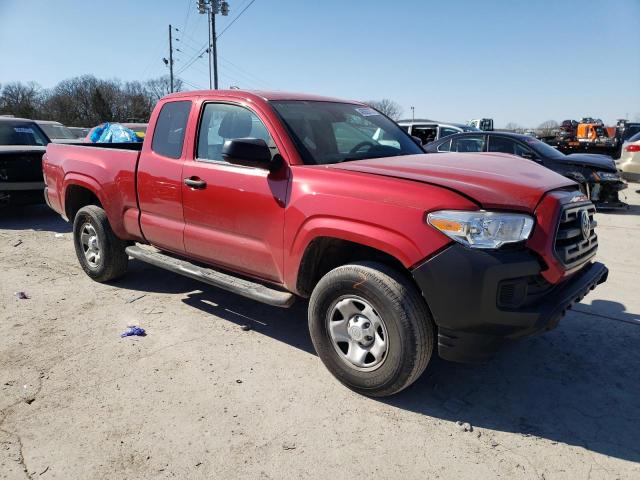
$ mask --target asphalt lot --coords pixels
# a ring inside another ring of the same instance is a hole
[[[0,479],[232,478],[427,478],[640,479],[640,288],[640,195],[634,192],[640,185],[631,183],[628,193],[629,212],[599,213],[600,259],[611,269],[609,281],[590,294],[550,333],[511,345],[486,365],[472,366],[433,361],[424,376],[411,388],[391,399],[375,400],[355,395],[333,379],[314,354],[307,331],[304,301],[286,311],[258,304],[132,260],[128,277],[110,285],[96,284],[82,273],[73,250],[69,226],[45,207],[30,207],[0,216]],[[118,335],[131,323],[145,327],[149,336],[122,339]],[[473,432],[463,432],[455,422],[470,422]],[[31,298],[20,300],[14,294],[24,290]]]

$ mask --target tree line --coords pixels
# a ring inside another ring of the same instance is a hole
[[[19,117],[42,120],[55,120],[69,126],[91,127],[106,121],[115,122],[140,121],[147,122],[155,104],[162,97],[170,92],[170,81],[168,76],[164,76],[142,82],[137,81],[123,82],[117,79],[109,80],[99,79],[91,75],[85,75],[61,81],[54,88],[44,89],[34,82],[11,82],[0,86],[0,115],[11,115]],[[174,82],[174,91],[181,91],[183,86],[182,81],[177,78]]]

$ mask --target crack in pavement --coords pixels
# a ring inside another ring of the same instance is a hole
[[[18,455],[18,462],[21,466],[23,471],[28,479],[32,480],[33,478],[26,464],[24,453],[24,447],[21,436],[15,431],[6,430],[3,426],[9,417],[9,413],[19,404],[24,403],[31,405],[39,395],[43,385],[42,379],[45,375],[45,371],[38,371],[37,384],[34,393],[25,397],[21,396],[15,402],[0,410],[2,417],[0,420],[0,431],[10,437],[14,437],[19,448]]]

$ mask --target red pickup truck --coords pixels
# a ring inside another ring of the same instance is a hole
[[[465,362],[488,359],[503,342],[554,328],[567,309],[607,278],[607,267],[593,261],[597,247],[593,206],[579,191],[576,183],[532,162],[501,153],[424,155],[417,142],[383,114],[361,103],[306,95],[232,90],[179,93],[166,96],[156,106],[143,144],[48,145],[43,161],[47,203],[73,224],[75,248],[82,268],[92,278],[103,283],[125,274],[130,257],[268,304],[289,307],[296,297],[309,298],[309,330],[317,353],[329,370],[347,386],[365,395],[384,396],[398,392],[415,381],[425,369],[436,347],[441,358]]]

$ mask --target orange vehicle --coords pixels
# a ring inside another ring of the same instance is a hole
[[[616,137],[610,137],[608,131],[601,123],[579,123],[576,130],[576,139],[584,146],[613,146]]]

